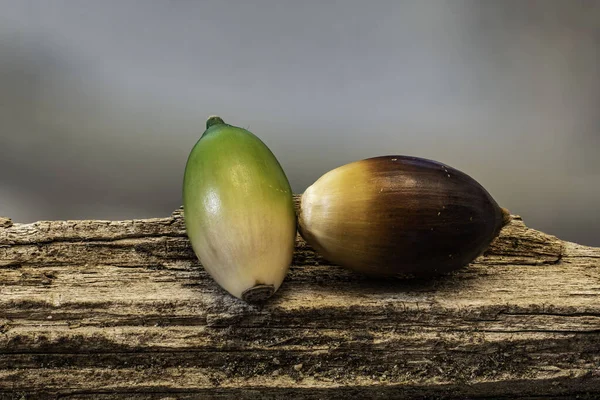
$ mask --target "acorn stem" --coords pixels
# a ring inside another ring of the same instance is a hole
[[[215,125],[224,124],[225,124],[223,120],[223,119],[218,116],[214,115],[213,115],[209,117],[206,122],[206,129],[207,129]]]
[[[242,294],[241,299],[249,303],[254,303],[263,301],[267,299],[273,295],[275,291],[274,285],[268,285],[260,284],[245,290]]]

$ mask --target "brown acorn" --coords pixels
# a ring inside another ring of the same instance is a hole
[[[500,207],[483,187],[468,175],[444,164],[422,158],[403,156],[381,156],[347,164],[326,173],[303,193],[298,218],[299,231],[303,238],[324,257],[333,263],[352,270],[374,276],[389,276],[406,275],[429,276],[454,270],[467,265],[485,250],[510,218],[508,212]]]

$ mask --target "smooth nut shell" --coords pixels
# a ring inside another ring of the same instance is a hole
[[[226,124],[216,115],[207,120],[207,129],[191,151],[185,168],[183,188],[184,215],[187,233],[194,251],[204,268],[219,285],[231,294],[248,302],[265,300],[277,291],[286,275],[292,260],[296,235],[296,216],[294,210],[293,195],[287,178],[277,159],[267,146],[256,136],[247,130]]]
[[[486,190],[471,177],[453,168],[438,162],[414,157],[400,156],[383,156],[354,162],[335,169],[325,174],[306,190],[302,196],[298,221],[301,236],[324,257],[335,264],[370,275],[379,276],[410,275],[433,275],[465,266],[485,250],[506,222],[506,215]]]

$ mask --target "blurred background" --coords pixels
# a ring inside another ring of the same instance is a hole
[[[285,1],[31,0],[0,0],[0,214],[19,222],[54,219],[122,219],[166,216],[181,204],[181,183],[187,155],[202,133],[207,115],[218,114],[231,124],[249,128],[267,144],[282,163],[295,192],[300,193],[326,171],[351,161],[384,154],[412,155],[438,160],[468,173],[485,187],[501,205],[522,216],[529,226],[581,244],[600,245],[600,1],[441,1]]]

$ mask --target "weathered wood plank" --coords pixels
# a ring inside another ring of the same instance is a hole
[[[418,396],[451,398],[516,397],[595,398],[600,396],[600,250],[562,241],[526,227],[516,216],[484,255],[463,270],[432,280],[372,280],[328,264],[298,237],[293,266],[281,289],[264,305],[248,305],[224,293],[199,266],[186,238],[180,209],[168,218],[128,221],[54,221],[20,225],[3,218],[0,224],[0,397],[147,398],[254,398],[258,395],[274,398],[345,398],[349,396],[373,398],[408,398]]]

